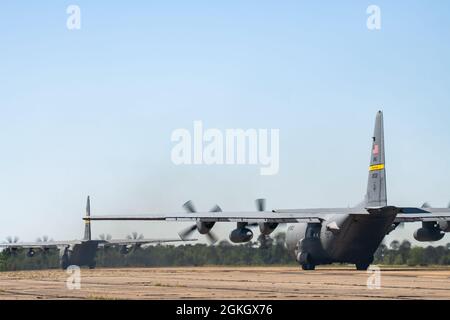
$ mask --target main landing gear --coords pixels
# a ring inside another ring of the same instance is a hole
[[[310,254],[305,252],[301,252],[303,253],[298,254],[297,260],[300,264],[303,270],[315,270],[315,266],[316,266]]]
[[[357,270],[362,271],[366,271],[369,267],[371,263],[356,263],[355,265]]]
[[[60,267],[64,270],[65,270],[69,267],[70,263],[68,254],[64,254],[61,258],[60,263]]]
[[[356,269],[360,271],[366,271],[373,262],[373,257],[369,259],[364,261],[360,261],[355,263]]]
[[[311,263],[304,263],[306,264],[302,264],[302,269],[305,270],[315,270],[315,264]]]

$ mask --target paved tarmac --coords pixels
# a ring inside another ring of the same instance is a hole
[[[450,299],[450,268],[381,268],[379,279],[374,272],[355,271],[353,267],[343,268],[320,267],[314,271],[304,271],[296,267],[187,267],[183,268],[163,268],[81,269],[80,289],[76,289],[76,282],[68,287],[67,282],[70,275],[61,270],[0,272],[0,299],[315,299]]]

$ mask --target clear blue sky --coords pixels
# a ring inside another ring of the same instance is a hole
[[[450,3],[446,1],[322,1],[320,5],[312,1],[141,1],[119,3],[108,1],[49,1],[45,3],[6,0],[0,6],[0,149],[0,199],[2,206],[0,217],[0,240],[11,234],[30,241],[45,233],[56,239],[81,238],[85,196],[91,194],[93,213],[124,213],[178,211],[184,201],[192,198],[203,211],[218,202],[225,210],[252,210],[254,198],[267,197],[269,207],[317,207],[354,205],[365,193],[370,141],[375,113],[381,107],[385,115],[389,203],[400,205],[419,205],[426,200],[437,206],[445,206],[450,199]],[[277,176],[262,177],[254,166],[174,166],[170,160],[170,133],[177,128],[192,128],[193,120],[202,120],[206,128],[280,128],[280,172]],[[94,236],[105,231],[118,238],[135,229],[149,237],[174,236],[183,226],[179,224],[137,224],[99,223],[93,226]],[[381,7],[382,28],[379,32],[366,29],[366,9],[371,3]],[[69,31],[66,27],[66,7],[75,3],[81,7],[81,30]],[[224,238],[233,226],[221,225],[217,230]],[[414,227],[393,235],[398,238],[411,234]]]

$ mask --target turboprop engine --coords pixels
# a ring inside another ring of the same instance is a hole
[[[12,247],[8,247],[2,251],[8,256],[13,255],[15,255],[19,249],[18,247],[10,246]],[[19,239],[16,235],[14,238],[10,236],[9,235],[6,239],[8,244],[12,244],[11,245],[16,243],[20,240]]]
[[[30,258],[35,256],[35,252],[34,249],[30,248],[27,252],[27,257],[31,257]]]
[[[266,236],[270,235],[277,227],[279,223],[263,222],[263,223],[258,223],[261,234],[262,234]],[[256,202],[256,206],[258,211],[260,212],[264,212],[266,208],[266,200],[264,199],[258,199],[254,202]]]
[[[126,245],[122,245],[119,250],[120,254],[125,255],[129,253],[130,251],[130,247]]]
[[[211,230],[215,224],[215,221],[197,221],[195,224],[179,232],[181,239],[188,239],[191,234],[196,230],[201,234],[206,236],[207,240],[212,244],[217,241],[217,237]],[[195,213],[197,212],[192,202],[193,201],[187,201],[182,207],[189,213]],[[211,209],[210,212],[216,212],[218,213],[222,211],[220,207],[216,205],[216,206]]]
[[[413,234],[414,238],[418,241],[424,242],[433,241],[437,241],[443,238],[445,234],[446,230],[448,230],[449,227],[447,222],[445,221],[441,221],[443,222],[422,222],[422,228],[417,229]]]
[[[232,242],[237,243],[243,243],[252,240],[253,236],[253,232],[248,228],[258,226],[261,233],[260,237],[258,239],[263,247],[268,244],[265,242],[270,242],[272,240],[269,236],[277,227],[280,223],[270,222],[251,223],[243,222],[237,222],[237,228],[231,232],[229,237]],[[258,212],[264,212],[265,208],[266,200],[264,199],[256,199],[255,201]]]

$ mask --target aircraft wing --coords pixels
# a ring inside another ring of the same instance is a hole
[[[71,241],[53,241],[31,242],[22,242],[0,243],[0,248],[6,249],[9,248],[19,249],[26,248],[24,249],[34,248],[38,248],[51,249],[68,246],[81,243],[81,241],[75,240]]]
[[[271,211],[279,214],[290,214],[288,213],[302,215],[316,215],[320,216],[332,214],[369,214],[367,210],[363,208],[314,208],[310,209],[276,209]]]
[[[394,221],[398,223],[403,222],[411,222],[424,221],[422,222],[442,220],[450,221],[450,208],[426,208],[404,207],[397,207],[398,212]]]
[[[155,214],[143,215],[111,215],[87,216],[83,218],[85,220],[102,221],[191,221],[214,222],[238,222],[257,223],[261,222],[276,223],[296,223],[321,222],[328,214],[339,213],[360,214],[365,215],[370,214],[364,209],[337,209],[304,209],[263,211],[251,212],[204,212],[182,213]]]
[[[179,238],[174,238],[172,239],[116,239],[106,240],[99,242],[99,246],[101,247],[105,247],[119,245],[140,245],[156,243],[159,244],[163,243],[176,242],[192,241],[196,241],[198,239],[193,239],[183,240]]]
[[[206,212],[184,213],[151,214],[145,215],[104,215],[84,217],[83,220],[108,221],[191,221],[214,222],[238,222],[257,223],[261,222],[276,223],[297,223],[320,222],[324,220],[325,216],[332,214],[366,215],[373,214],[380,210],[390,209],[396,212],[396,217],[394,222],[407,222],[428,221],[445,220],[450,221],[450,208],[433,208],[401,207],[389,206],[387,207],[367,208],[363,209],[347,208],[302,209],[278,209],[271,211],[243,212]]]

